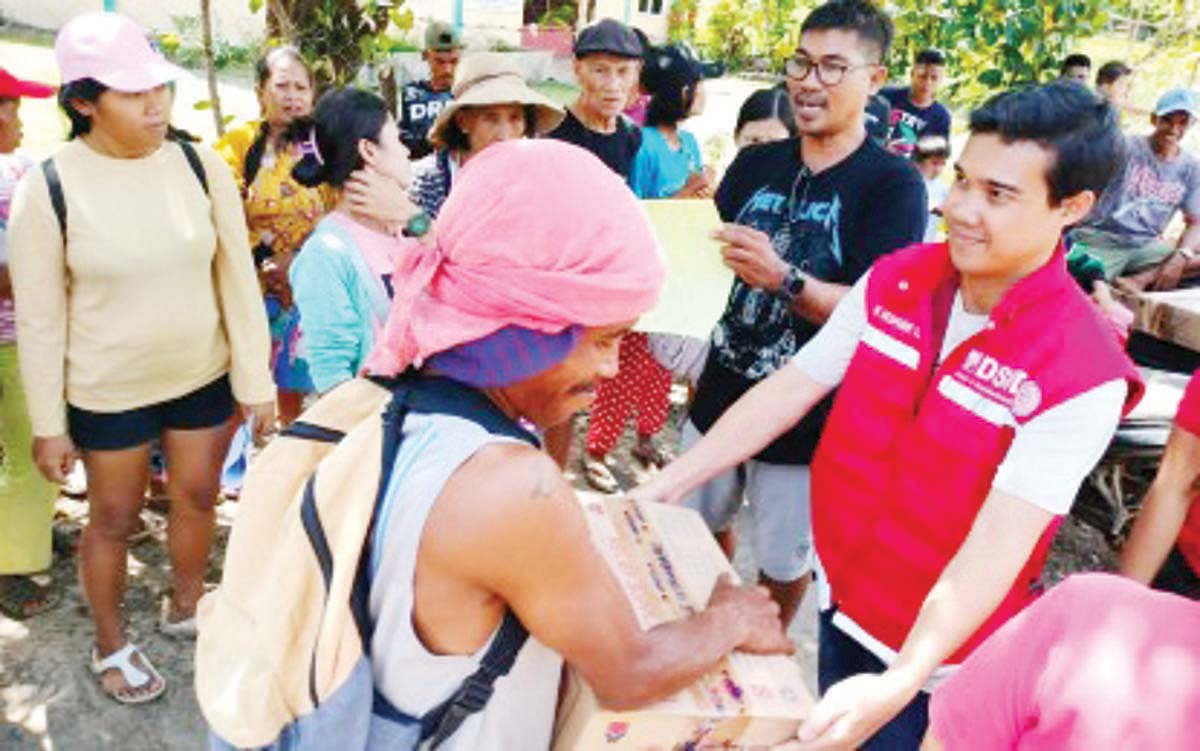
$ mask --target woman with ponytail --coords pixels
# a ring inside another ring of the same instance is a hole
[[[403,229],[362,211],[343,191],[353,173],[384,189],[400,207],[400,215],[425,217],[405,197],[410,177],[409,153],[400,141],[398,126],[382,98],[360,89],[348,88],[328,91],[317,104],[311,124],[297,122],[298,147],[303,156],[293,169],[293,177],[301,185],[329,190],[334,197],[331,211],[315,228],[290,267],[289,278],[303,325],[309,369],[316,391],[323,393],[359,373],[386,318],[392,294],[391,276],[399,257],[414,240],[400,237]],[[410,234],[419,222],[408,222]]]
[[[269,51],[256,63],[256,91],[260,102],[261,118],[228,131],[214,146],[234,171],[243,199],[250,240],[265,293],[272,338],[272,367],[278,390],[280,420],[285,425],[298,416],[304,395],[313,389],[301,348],[299,319],[287,281],[287,272],[291,259],[320,218],[331,207],[329,192],[300,185],[292,177],[291,172],[301,155],[290,135],[296,121],[311,116],[314,99],[314,79],[300,53],[294,47],[280,46]]]

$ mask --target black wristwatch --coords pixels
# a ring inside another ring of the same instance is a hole
[[[806,281],[805,275],[796,267],[790,265],[779,287],[774,293],[776,297],[790,303],[797,299],[802,294]]]

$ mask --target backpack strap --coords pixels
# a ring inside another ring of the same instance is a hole
[[[507,416],[481,392],[447,378],[406,374],[392,384],[394,396],[384,416],[383,462],[376,504],[376,513],[388,487],[394,462],[402,441],[404,420],[410,412],[425,414],[448,414],[471,420],[489,432],[540,445],[538,438]],[[376,690],[372,712],[392,721],[409,725],[420,722],[422,742],[430,740],[429,750],[433,751],[454,734],[469,717],[483,709],[493,694],[495,681],[509,673],[528,637],[527,631],[510,609],[506,611],[497,633],[475,672],[466,678],[448,699],[419,719],[400,711]],[[373,518],[359,563],[351,598],[351,606],[360,630],[365,651],[369,652],[373,627],[369,615],[370,567],[370,543],[373,538],[375,519]]]
[[[45,178],[52,206],[56,216],[64,242],[66,241],[67,213],[65,198],[60,177],[52,157],[44,160],[40,165]]]
[[[451,697],[420,719],[422,730],[421,735],[422,741],[430,741],[429,750],[434,751],[454,734],[468,718],[482,710],[493,695],[495,681],[509,673],[528,638],[528,632],[511,610],[507,610],[496,635],[475,673],[467,677]]]
[[[198,154],[193,146],[186,139],[178,139],[176,142],[182,150],[192,171],[200,184],[206,195],[209,196],[209,187],[206,172]]]
[[[54,163],[53,156],[42,161],[41,168],[45,178],[52,206],[57,219],[64,244],[67,238],[67,207],[61,179]],[[210,196],[207,176],[202,162],[194,147],[186,139],[174,139],[182,150],[191,170],[200,184],[206,196]]]

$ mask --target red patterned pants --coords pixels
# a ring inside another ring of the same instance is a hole
[[[651,437],[665,426],[669,410],[669,395],[672,378],[671,373],[654,359],[649,350],[647,334],[641,333],[630,333],[623,338],[619,351],[619,369],[616,377],[601,382],[597,389],[597,396],[591,411],[589,427],[586,439],[586,449],[592,456],[603,457],[613,449],[624,430],[631,413],[637,411],[636,427],[638,436]]]

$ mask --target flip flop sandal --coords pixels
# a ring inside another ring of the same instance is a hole
[[[159,622],[159,631],[169,637],[182,640],[195,639],[197,635],[197,624],[195,616],[179,621],[169,621],[171,608],[170,596],[162,598]]]
[[[28,576],[20,575],[0,576],[0,613],[13,620],[22,621],[48,611],[57,605],[61,595],[53,585],[41,585]]]
[[[601,492],[610,494],[617,493],[620,488],[618,481],[603,461],[585,453],[582,461],[585,472],[585,479],[591,487]]]
[[[141,649],[132,643],[129,643],[113,654],[101,659],[94,646],[91,653],[91,670],[103,692],[118,703],[130,705],[146,703],[157,699],[165,692],[166,683]],[[113,669],[119,670],[127,685],[126,689],[109,692],[98,679],[103,673]],[[124,692],[135,691],[153,683],[157,683],[158,688],[148,693],[129,694]],[[135,655],[140,658],[141,666],[135,665],[133,659]]]

